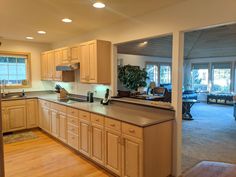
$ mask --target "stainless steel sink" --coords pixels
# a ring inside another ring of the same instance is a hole
[[[11,99],[24,98],[24,96],[20,95],[6,95],[1,97],[3,98],[1,99]]]

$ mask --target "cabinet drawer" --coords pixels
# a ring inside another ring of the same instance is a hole
[[[66,106],[60,105],[61,104],[51,103],[51,109],[53,109],[63,113],[66,114]]]
[[[10,101],[2,101],[2,107],[13,106],[20,106],[25,105],[26,101],[25,103],[25,100],[12,100]]]
[[[85,120],[90,121],[90,113],[85,111],[79,111],[79,118]]]
[[[121,131],[121,122],[119,121],[108,118],[105,118],[105,125],[108,129],[109,128],[113,129],[117,131]]]
[[[39,102],[41,106],[47,107],[51,107],[50,106],[51,103],[47,101],[43,100],[40,100]]]
[[[129,124],[125,123],[122,123],[122,133],[124,133],[124,134],[132,136],[138,138],[142,139],[143,137],[143,129],[139,127]]]
[[[95,114],[91,114],[91,122],[96,123],[100,125],[104,125],[104,117],[100,115]]]
[[[78,144],[78,135],[76,135],[72,133],[69,133],[68,131],[68,145],[72,147],[77,150],[79,149]]]
[[[67,107],[67,114],[74,117],[78,117],[79,113],[79,110],[72,108]]]
[[[79,130],[78,126],[72,124],[68,124],[68,130],[67,128],[68,132],[69,132],[73,133],[77,135],[78,135],[79,131]]]
[[[74,117],[68,116],[67,115],[67,120],[69,124],[72,124],[78,126],[79,124],[79,119]]]

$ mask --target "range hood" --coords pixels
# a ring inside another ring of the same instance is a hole
[[[57,66],[56,67],[56,71],[71,71],[79,69],[79,63],[75,63],[71,64],[64,64]]]

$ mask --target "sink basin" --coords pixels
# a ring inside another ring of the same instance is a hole
[[[19,95],[6,95],[1,98],[3,99],[10,99],[23,98],[25,96]]]

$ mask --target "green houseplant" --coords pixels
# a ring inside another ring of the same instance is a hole
[[[123,66],[119,66],[118,69],[118,77],[123,86],[128,89],[137,91],[139,87],[145,87],[147,85],[146,80],[147,79],[148,79],[147,73],[145,69],[146,68],[142,69],[141,70],[139,66],[125,65]]]

